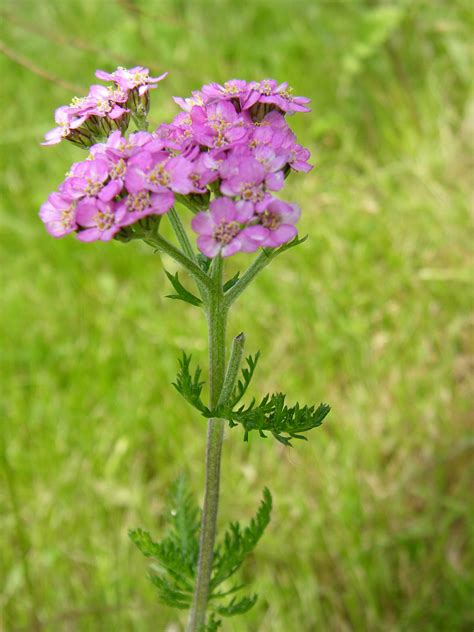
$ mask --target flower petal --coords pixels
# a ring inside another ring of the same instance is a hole
[[[210,211],[215,222],[216,223],[233,221],[236,215],[236,210],[235,205],[232,201],[228,199],[223,197],[218,198],[213,200],[210,205]]]
[[[208,257],[211,258],[217,255],[220,249],[220,244],[215,240],[211,236],[203,235],[197,238],[197,244],[202,253]]]
[[[204,235],[210,236],[212,235],[216,225],[211,214],[208,212],[201,212],[194,216],[191,222],[192,229],[197,233]]]

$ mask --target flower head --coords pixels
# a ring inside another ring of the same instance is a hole
[[[120,230],[125,214],[125,209],[113,201],[105,202],[99,199],[92,200],[84,200],[78,204],[76,212],[76,220],[80,230],[77,235],[78,239],[82,241],[88,242],[100,240],[103,241],[108,241]]]
[[[39,215],[49,233],[55,237],[62,237],[72,232],[77,228],[76,217],[76,210],[77,202],[76,200],[56,192],[49,195],[47,201],[40,207]]]
[[[114,130],[126,131],[129,123],[129,109],[124,106],[128,96],[100,85],[93,85],[86,97],[73,99],[69,106],[62,106],[56,110],[55,117],[58,127],[45,134],[45,141],[41,144],[46,145],[58,143],[62,140],[68,140],[83,147],[88,148]]]
[[[109,170],[107,162],[102,158],[96,158],[92,160],[87,160],[73,165],[70,174],[61,186],[61,192],[69,196],[73,199],[79,199],[85,197],[92,197],[97,196],[103,200],[104,183],[109,176]],[[110,200],[114,195],[109,198]]]
[[[243,235],[243,226],[250,218],[247,209],[226,198],[217,198],[211,202],[208,212],[200,212],[193,219],[191,224],[193,229],[198,235],[197,244],[202,253],[209,257],[214,257],[220,252],[224,258],[231,255],[245,248],[247,241]]]
[[[148,190],[154,192],[162,192],[166,189],[185,195],[193,191],[194,187],[189,177],[192,169],[192,163],[182,156],[172,157],[165,151],[152,153],[144,150],[129,160],[125,181],[128,191],[136,193],[142,190]]]
[[[237,111],[233,104],[227,101],[220,101],[206,106],[197,106],[193,107],[190,113],[192,124],[193,139],[199,144],[211,148],[215,148],[228,147],[240,142],[248,135],[248,121],[241,115]]]
[[[143,67],[138,66],[128,69],[119,66],[112,74],[102,70],[97,70],[95,74],[97,78],[107,81],[112,81],[118,85],[120,89],[126,92],[137,89],[140,96],[142,96],[151,89],[156,88],[158,83],[164,79],[169,74],[166,72],[157,77],[151,77],[149,73],[149,69]]]
[[[232,79],[221,85],[217,83],[211,83],[203,86],[202,93],[206,99],[207,103],[211,103],[217,101],[231,100],[238,109],[241,110],[241,104],[247,97],[250,89],[250,85],[247,81],[236,79]]]
[[[127,139],[117,132],[112,134],[107,141],[93,146],[88,159],[73,164],[64,182],[60,185],[58,193],[54,193],[41,208],[40,215],[46,225],[47,230],[58,237],[76,231],[81,241],[108,240],[115,236],[121,228],[135,223],[146,216],[166,213],[174,204],[174,190],[189,193],[194,187],[186,175],[193,166],[181,157],[172,158],[168,153],[160,151],[162,143],[152,134],[140,132],[131,135]]]
[[[297,231],[295,225],[299,218],[301,213],[300,208],[295,204],[290,204],[277,199],[272,199],[261,211],[256,213],[257,223],[247,227],[244,232],[245,237],[256,244],[256,246],[276,248],[296,237]]]
[[[193,91],[191,97],[186,98],[178,97],[174,96],[173,99],[178,106],[183,110],[189,113],[194,106],[204,106],[207,102],[207,98],[202,91]]]
[[[287,82],[279,84],[274,79],[266,79],[260,82],[251,82],[247,96],[242,106],[242,110],[250,110],[253,120],[260,120],[271,110],[277,109],[284,113],[305,112],[311,111],[306,105],[310,102],[310,98],[299,96],[294,96],[292,88],[289,87]]]
[[[279,84],[270,78],[256,83],[233,78],[223,84],[209,83],[186,99],[173,97],[182,110],[169,124],[162,124],[152,133],[140,131],[125,135],[125,130],[132,119],[139,129],[143,129],[149,106],[149,93],[167,74],[151,78],[148,69],[139,66],[129,69],[119,68],[110,74],[100,69],[96,73],[97,78],[112,82],[112,86],[93,85],[86,96],[58,109],[55,115],[57,127],[47,134],[45,144],[53,144],[65,138],[90,149],[89,159],[74,164],[56,193],[52,194],[41,208],[40,215],[50,233],[60,236],[76,231],[82,241],[131,238],[140,231],[124,229],[149,216],[165,214],[177,201],[196,213],[191,225],[198,234],[198,248],[209,257],[220,253],[226,257],[240,251],[251,252],[259,247],[276,248],[297,235],[295,224],[301,212],[298,207],[273,197],[274,193],[281,190],[290,171],[310,171],[309,151],[298,143],[284,116],[288,113],[309,111],[307,97],[294,97],[287,83]],[[152,225],[147,220],[141,227]]]

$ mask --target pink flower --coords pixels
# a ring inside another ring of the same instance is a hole
[[[193,139],[199,144],[211,148],[219,148],[232,145],[242,141],[249,133],[249,125],[250,121],[238,114],[234,106],[229,101],[219,101],[219,102],[200,107],[196,106],[191,111]]]
[[[310,102],[310,98],[299,96],[293,96],[292,92],[292,88],[289,88],[287,82],[279,84],[274,80],[270,79],[266,79],[260,82],[252,82],[249,87],[249,92],[242,106],[243,111],[253,108],[252,118],[260,119],[271,109],[277,108],[285,113],[306,112],[310,111],[306,104]],[[265,107],[256,107],[259,104]]]
[[[169,74],[166,72],[157,77],[151,77],[147,68],[138,66],[128,69],[119,66],[112,74],[102,70],[97,70],[95,74],[97,78],[107,81],[114,81],[123,91],[127,92],[138,88],[138,94],[142,96],[151,89],[156,88],[158,83],[164,79]]]
[[[286,148],[287,154],[287,159],[288,163],[293,170],[296,171],[308,172],[312,170],[313,166],[307,161],[311,158],[311,154],[309,150],[293,141],[286,144]]]
[[[203,193],[207,192],[207,186],[211,183],[219,179],[219,168],[223,161],[218,157],[224,153],[219,150],[210,150],[212,151],[200,153],[197,158],[192,164],[192,170],[189,177],[197,192]]]
[[[75,108],[78,114],[87,114],[89,118],[93,116],[104,117],[106,116],[111,119],[115,120],[120,118],[130,110],[120,105],[127,101],[128,95],[111,89],[101,85],[92,85],[88,95],[84,101],[80,105]]]
[[[41,206],[39,213],[40,218],[44,223],[48,232],[53,236],[58,238],[66,235],[72,232],[77,228],[76,217],[76,200],[67,197],[56,192],[49,195],[48,200]]]
[[[194,138],[192,126],[192,120],[190,114],[186,112],[180,112],[174,119],[171,124],[163,124],[158,127],[155,133],[162,143],[164,148],[168,149],[173,152],[179,152],[187,157],[199,154],[199,148]]]
[[[169,190],[185,195],[191,192],[194,187],[189,177],[192,170],[192,163],[182,156],[172,157],[165,151],[154,153],[144,150],[129,160],[125,181],[128,191],[135,194],[144,189],[157,193]]]
[[[80,129],[87,117],[86,116],[76,117],[72,117],[69,106],[61,106],[55,110],[55,121],[59,125],[45,134],[45,139],[42,145],[49,145],[56,144],[65,139],[70,140],[75,143],[83,145],[92,144],[92,140],[90,134]]]
[[[128,98],[128,94],[98,85],[92,85],[88,96],[81,98],[74,98],[70,106],[62,106],[56,110],[55,117],[58,127],[45,134],[45,141],[41,144],[48,145],[57,143],[64,139],[87,148],[96,143],[98,139],[108,135],[111,131],[119,129],[125,131],[128,127],[130,116],[129,108],[123,107]]]
[[[194,106],[203,106],[207,103],[207,99],[205,95],[200,91],[192,91],[192,97],[186,98],[178,97],[174,96],[173,99],[179,107],[186,112],[190,112]]]
[[[246,209],[226,198],[217,198],[211,202],[209,212],[201,212],[195,215],[191,223],[192,228],[198,235],[197,244],[202,253],[208,257],[214,257],[220,252],[223,257],[228,257],[245,248],[247,241],[242,235],[242,227],[251,217]]]
[[[100,240],[109,242],[120,229],[122,225],[122,221],[126,214],[126,209],[114,202],[105,202],[101,200],[83,200],[77,204],[76,217],[77,223],[82,230],[78,231],[77,238],[82,241],[89,242]]]
[[[288,155],[286,152],[278,153],[268,146],[263,146],[261,147],[257,147],[254,152],[255,159],[264,167],[266,173],[265,182],[265,186],[267,190],[278,191],[283,187],[284,181],[284,174],[283,169],[288,161]]]
[[[120,221],[120,226],[125,226],[130,225],[147,216],[152,215],[162,215],[172,208],[174,201],[174,197],[172,191],[165,191],[157,193],[152,193],[146,190],[142,190],[135,194],[130,193],[124,198],[117,203],[117,212],[126,211]]]
[[[74,199],[79,199],[85,197],[92,197],[97,196],[102,199],[111,199],[118,194],[121,187],[113,194],[106,193],[104,198],[104,184],[109,176],[109,170],[106,160],[99,158],[92,160],[88,160],[75,164],[71,171],[71,176],[67,178],[60,188],[60,192]]]
[[[243,149],[243,151],[235,151],[224,161],[220,170],[220,174],[222,179],[221,186],[221,192],[225,195],[232,197],[240,197],[244,202],[251,203],[257,203],[262,202],[265,198],[265,193],[264,184],[266,176],[265,168],[247,150]]]
[[[237,106],[240,112],[242,102],[246,99],[250,89],[250,84],[243,80],[233,79],[221,85],[217,83],[212,83],[202,86],[202,93],[206,98],[208,103],[212,103],[216,101],[231,100]]]
[[[264,210],[257,212],[258,224],[247,227],[244,231],[245,237],[254,242],[256,246],[276,248],[287,242],[292,240],[297,234],[297,230],[295,224],[299,219],[301,212],[300,208],[295,204],[290,204],[277,199],[272,199],[266,206]]]

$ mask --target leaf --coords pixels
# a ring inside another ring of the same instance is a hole
[[[268,488],[264,488],[263,498],[256,515],[251,521],[249,525],[243,529],[238,522],[231,523],[225,535],[223,543],[218,547],[215,553],[210,585],[211,595],[217,596],[215,593],[215,589],[232,575],[239,569],[245,558],[256,546],[264,532],[270,521],[272,506],[272,498]]]
[[[225,282],[223,286],[223,291],[224,293],[236,284],[239,279],[240,272],[237,272],[234,276]]]
[[[303,434],[316,427],[320,426],[330,410],[330,406],[323,403],[317,407],[297,404],[289,408],[285,403],[285,394],[279,393],[270,395],[266,395],[257,406],[253,400],[247,408],[243,406],[236,411],[228,411],[227,418],[231,426],[241,424],[245,431],[244,440],[248,441],[248,436],[251,431],[257,431],[262,438],[266,437],[266,432],[271,433],[278,441],[287,446],[291,446],[291,439],[307,440]]]
[[[242,377],[235,386],[230,399],[212,411],[202,402],[201,395],[204,382],[200,381],[201,370],[199,365],[192,376],[190,372],[190,365],[191,357],[184,354],[179,362],[180,368],[176,380],[173,384],[180,394],[206,418],[215,417],[227,420],[231,428],[239,424],[244,428],[244,441],[248,441],[249,433],[256,430],[261,438],[266,438],[268,433],[285,446],[292,447],[292,439],[307,440],[305,433],[321,425],[330,410],[329,404],[321,403],[317,408],[314,404],[301,406],[298,402],[293,406],[287,406],[285,402],[286,396],[282,393],[266,394],[257,405],[255,398],[248,406],[243,405],[236,409],[235,407],[246,393],[254,374],[259,357],[259,351],[253,356],[249,355],[246,359],[247,366],[242,368]]]
[[[206,624],[202,627],[200,628],[199,632],[216,632],[221,626],[221,621],[216,619],[215,618],[214,614],[211,614],[209,619]]]
[[[156,574],[150,575],[150,580],[158,590],[158,597],[161,602],[170,607],[185,610],[189,609],[191,604],[192,593],[178,590],[173,584],[173,583],[164,577]]]
[[[179,280],[178,273],[177,271],[174,276],[166,270],[164,271],[168,278],[176,292],[176,294],[168,295],[165,297],[169,298],[183,301],[196,306],[200,306],[202,303],[201,299],[200,299],[193,294],[184,287]]]
[[[259,597],[255,594],[243,597],[238,600],[235,596],[228,604],[224,606],[217,606],[216,609],[217,613],[223,616],[228,617],[243,614],[250,610],[255,604],[258,598]]]
[[[246,358],[247,366],[242,368],[242,379],[237,382],[227,407],[232,409],[242,398],[251,382],[260,354],[259,350],[254,356],[250,355]]]
[[[204,272],[208,272],[211,264],[212,262],[212,258],[207,257],[201,253],[199,253],[196,258],[197,258],[197,262],[199,266]]]
[[[199,544],[200,512],[199,508],[195,503],[193,496],[189,488],[189,484],[186,476],[183,473],[172,485],[169,502],[171,519],[172,532],[170,536],[180,548],[187,560],[190,566],[194,567],[197,562],[199,550]]]
[[[291,241],[284,244],[276,249],[262,249],[267,253],[269,257],[273,258],[292,248],[302,244],[307,240],[308,236],[309,235],[305,235],[305,236],[301,238],[297,236]]]
[[[146,557],[152,559],[150,579],[157,588],[160,600],[167,605],[181,609],[189,608],[192,600],[199,548],[199,540],[198,536],[200,519],[200,513],[189,490],[186,478],[182,476],[174,483],[169,497],[168,510],[171,517],[171,523],[167,535],[159,542],[154,541],[149,533],[141,529],[129,530],[129,537]]]
[[[179,370],[176,380],[173,385],[186,401],[192,405],[206,417],[212,416],[208,408],[202,403],[201,396],[202,388],[205,382],[200,380],[201,370],[198,365],[192,377],[190,370],[191,355],[187,356],[183,351],[182,357],[179,361]]]

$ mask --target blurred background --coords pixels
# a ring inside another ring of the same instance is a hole
[[[0,272],[1,276],[0,573],[0,631],[5,632],[179,632],[184,618],[160,605],[146,575],[146,561],[127,538],[127,528],[141,526],[158,535],[163,532],[168,484],[184,469],[190,475],[195,494],[202,499],[205,424],[171,388],[181,348],[207,366],[205,324],[192,307],[163,298],[169,291],[159,258],[138,244],[81,244],[72,238],[52,240],[36,216],[39,207],[82,151],[71,146],[39,147],[43,134],[53,126],[53,109],[86,92],[96,68],[142,65],[171,74],[152,94],[151,122],[169,121],[178,111],[170,96],[186,96],[205,82],[274,77],[313,99],[313,113],[290,119],[296,134],[311,148],[316,168],[308,175],[294,175],[284,195],[304,207],[300,230],[310,238],[262,274],[233,312],[229,333],[247,332],[247,351],[263,353],[253,386],[255,394],[283,389],[291,401],[330,402],[333,409],[325,425],[292,449],[254,438],[246,445],[238,428],[228,432],[224,447],[221,528],[232,519],[250,519],[267,484],[275,495],[273,523],[241,574],[261,596],[256,608],[244,617],[226,621],[229,632],[472,631],[473,521],[469,514],[474,443],[469,406],[469,382],[473,369],[471,219],[473,106],[469,98],[473,9],[470,0],[437,1],[207,0],[4,0],[1,6],[0,66],[2,90],[0,153],[2,159]],[[229,273],[249,262],[240,254],[230,265]]]

